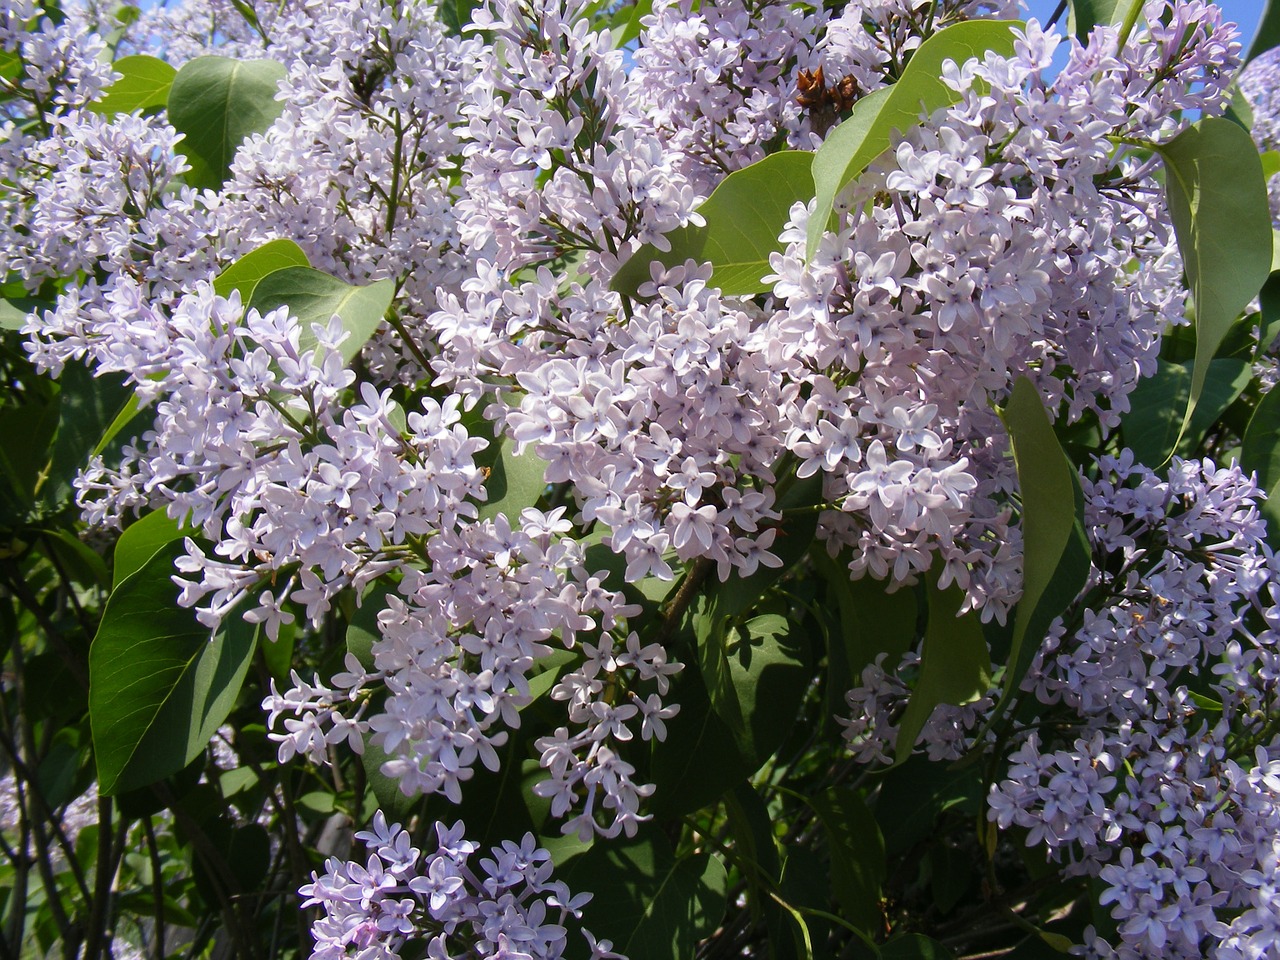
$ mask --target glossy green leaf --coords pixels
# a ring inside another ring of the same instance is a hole
[[[514,443],[504,435],[484,453],[496,452],[496,456],[484,464],[491,470],[485,484],[487,499],[478,509],[479,519],[493,519],[502,513],[514,524],[523,509],[535,506],[546,487],[544,476],[546,464],[531,446],[518,456],[514,454]]]
[[[89,705],[100,788],[105,795],[141,787],[177,771],[193,760],[206,746],[235,704],[256,644],[256,628],[231,616],[222,630],[210,640],[210,631],[197,621],[192,610],[177,606],[178,589],[171,578],[176,549],[158,551],[146,564],[113,589],[89,653],[90,688]]]
[[[376,797],[376,809],[381,809],[388,818],[401,822],[407,820],[421,801],[421,796],[408,797],[400,789],[401,779],[387,775],[382,770],[382,765],[390,758],[376,743],[366,739],[360,760],[365,771],[367,789]]]
[[[938,942],[922,934],[904,934],[886,941],[880,948],[880,960],[953,960],[953,954]]]
[[[67,574],[76,582],[87,585],[109,586],[110,579],[105,562],[100,555],[67,530],[49,530],[42,533],[48,551]]]
[[[820,502],[822,495],[822,473],[795,482],[781,495],[776,506],[783,516],[770,550],[782,563],[776,567],[761,566],[745,578],[734,571],[726,581],[714,580],[707,589],[713,613],[720,618],[736,616],[750,611],[769,588],[789,572],[808,552],[813,543],[817,525],[817,511],[810,509]]]
[[[303,351],[314,348],[316,339],[311,330],[312,323],[327,326],[334,314],[340,317],[344,328],[350,334],[338,349],[342,357],[349,363],[382,323],[395,295],[395,281],[389,278],[364,286],[353,286],[327,274],[307,267],[293,266],[277,270],[258,280],[248,305],[264,313],[281,306],[288,306],[291,315],[297,317],[301,325],[300,345]]]
[[[123,76],[106,89],[101,99],[89,105],[89,110],[109,117],[117,114],[163,107],[167,104],[177,71],[169,63],[145,54],[123,57],[112,64],[112,69]]]
[[[990,688],[990,654],[978,615],[974,612],[957,616],[965,597],[965,591],[953,584],[947,590],[939,590],[931,576],[928,586],[928,621],[922,649],[920,673],[906,710],[900,721],[896,750],[896,762],[901,763],[910,755],[919,734],[936,707],[943,704],[964,705],[984,695]]]
[[[1088,34],[1098,25],[1121,26],[1142,4],[1142,0],[1071,0],[1068,24],[1068,31],[1079,39],[1082,43],[1087,43]]]
[[[1260,19],[1257,31],[1249,47],[1245,59],[1245,63],[1270,50],[1280,45],[1280,2],[1276,0],[1266,0],[1266,4]]]
[[[272,60],[235,60],[219,56],[204,56],[188,61],[174,76],[168,98],[168,119],[184,138],[177,148],[186,156],[191,168],[186,175],[187,181],[196,188],[218,189],[228,176],[232,160],[243,141],[252,134],[264,132],[283,111],[283,102],[275,99],[279,82],[286,76],[286,67]]]
[[[727,874],[718,857],[705,852],[677,860],[666,837],[654,826],[645,826],[634,839],[598,843],[557,872],[572,891],[592,891],[593,897],[584,909],[582,925],[599,938],[611,939],[615,951],[636,960],[694,957],[698,942],[712,933],[722,920],[727,898]]]
[[[774,615],[764,615],[726,629],[727,680],[716,693],[723,697],[731,689],[733,706],[741,717],[740,726],[730,726],[713,702],[698,665],[689,663],[673,684],[670,701],[681,703],[680,713],[667,722],[667,740],[653,745],[652,777],[657,789],[651,802],[653,810],[661,816],[675,816],[701,808],[753,773],[780,747],[791,727],[812,677],[810,643],[803,631]]]
[[[387,605],[387,597],[394,592],[394,587],[385,582],[373,584],[350,618],[346,633],[346,650],[354,655],[365,669],[372,670],[374,661],[372,647],[380,638],[380,631],[378,625],[378,615]]]
[[[1271,150],[1260,153],[1260,160],[1262,165],[1264,178],[1268,180],[1272,177],[1280,173],[1280,151]],[[1273,258],[1273,272],[1276,269]]]
[[[34,311],[52,308],[52,303],[36,298],[28,297],[2,297],[0,301],[0,329],[16,331],[21,330],[26,324],[28,316]]]
[[[934,110],[957,102],[959,95],[941,80],[943,63],[948,60],[961,64],[990,50],[1007,56],[1014,53],[1014,30],[1023,26],[1020,22],[973,20],[954,24],[926,39],[912,56],[897,82],[856,102],[850,117],[836,127],[812,157],[812,175],[816,190],[817,204],[808,226],[808,257],[813,256],[831,215],[837,194],[848,184],[857,178],[875,158],[890,148],[895,131],[900,134],[908,131]]]
[[[1253,368],[1248,361],[1240,359],[1215,358],[1211,363],[1204,391],[1187,428],[1178,439],[1190,393],[1193,363],[1173,364],[1160,359],[1156,375],[1141,380],[1129,397],[1131,411],[1121,420],[1125,445],[1132,449],[1138,462],[1153,466],[1164,463],[1174,451],[1184,456],[1194,451],[1209,429],[1241,393],[1250,380]]]
[[[651,279],[650,266],[655,260],[669,267],[690,260],[713,263],[714,270],[710,282],[728,296],[754,295],[772,289],[760,279],[772,272],[768,256],[783,249],[779,237],[788,219],[792,204],[809,200],[815,187],[810,173],[811,153],[799,151],[781,151],[726,176],[697,211],[706,225],[681,227],[665,235],[671,249],[663,253],[650,243],[643,246],[619,269],[612,282],[613,289],[635,297],[638,287]]]
[[[260,281],[274,272],[290,267],[310,267],[310,263],[304,251],[292,240],[278,239],[269,242],[245,255],[225,269],[213,282],[214,292],[219,296],[228,297],[232,291],[240,291],[242,302],[248,303]]]
[[[117,541],[113,556],[113,589],[125,579],[146,565],[156,554],[175,541],[192,533],[191,529],[183,527],[163,510],[157,510],[149,513],[130,525]]]
[[[104,432],[134,395],[132,388],[126,385],[122,374],[115,373],[97,376],[79,362],[66,365],[60,378],[61,402],[58,427],[52,447],[47,479],[42,489],[46,501],[53,502],[67,499],[73,493],[72,483],[78,471],[87,464]]]
[[[91,456],[101,455],[135,418],[141,411],[142,405],[135,391],[125,399],[116,415],[108,425],[91,452]]]
[[[1280,390],[1272,390],[1263,397],[1250,420],[1244,435],[1240,463],[1242,469],[1247,472],[1256,472],[1258,485],[1268,497],[1260,505],[1260,510],[1268,526],[1268,539],[1273,545],[1280,544]]]
[[[830,558],[823,545],[819,544],[812,551],[816,567],[824,575],[827,585],[827,596],[835,600],[839,614],[841,637],[851,676],[855,678],[882,653],[886,654],[886,665],[896,664],[903,654],[913,647],[917,637],[918,606],[915,587],[904,587],[889,593],[888,584],[867,576],[851,581],[848,568],[841,562]]]
[[[1201,119],[1158,150],[1165,161],[1167,199],[1194,304],[1196,337],[1195,360],[1183,430],[1187,428],[1207,382],[1210,364],[1225,336],[1268,278],[1271,270],[1273,234],[1261,161],[1251,137],[1242,127],[1223,118]]]
[[[873,934],[884,926],[884,916],[880,908],[881,889],[887,877],[884,843],[875,817],[857,792],[846,787],[832,787],[813,797],[810,802],[822,822],[827,837],[831,861],[830,873],[831,887],[843,916],[865,931]]]
[[[634,0],[634,2],[624,5],[616,14],[610,25],[610,31],[613,47],[616,49],[624,47],[638,38],[643,28],[641,20],[652,13],[653,0]]]
[[[1023,554],[1023,594],[1017,605],[1009,659],[1005,670],[1001,708],[1019,685],[1054,618],[1061,614],[1083,589],[1090,569],[1090,553],[1083,526],[1083,499],[1075,469],[1063,453],[1036,388],[1026,377],[1019,377],[1003,415],[1016,463],[1022,508]]]

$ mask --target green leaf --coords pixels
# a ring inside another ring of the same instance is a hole
[[[880,908],[881,888],[887,876],[884,842],[874,816],[857,792],[837,785],[811,798],[810,803],[820,818],[827,836],[831,860],[831,887],[843,915],[865,931],[871,934],[884,927],[884,916]]]
[[[897,82],[855,102],[851,116],[836,127],[812,157],[812,175],[816,188],[817,206],[808,223],[808,258],[813,256],[829,220],[837,194],[848,184],[857,178],[875,158],[890,148],[894,132],[906,133],[934,110],[956,103],[960,96],[941,80],[943,63],[950,59],[959,65],[990,50],[1010,56],[1014,53],[1014,30],[1023,26],[1022,22],[973,20],[954,24],[926,39],[912,56]]]
[[[1275,0],[1267,0],[1257,31],[1245,57],[1246,64],[1258,56],[1280,45],[1280,3]]]
[[[812,677],[810,643],[803,632],[776,615],[764,615],[728,629],[726,647],[728,677],[718,696],[731,689],[734,705],[741,718],[740,727],[730,726],[712,703],[707,684],[696,664],[688,664],[673,686],[671,701],[680,703],[681,711],[668,722],[667,740],[653,745],[651,777],[657,788],[650,804],[659,816],[677,816],[703,807],[761,767],[781,745],[792,726]]]
[[[121,433],[134,419],[143,408],[136,392],[133,392],[125,399],[116,415],[104,431],[91,453],[91,457],[101,455]]]
[[[61,403],[58,428],[53,442],[48,477],[43,492],[47,502],[61,501],[71,495],[73,480],[78,470],[87,464],[105,430],[133,395],[133,390],[125,384],[124,375],[115,373],[96,376],[83,364],[73,363],[66,366],[59,381],[61,386]]]
[[[641,19],[652,13],[653,0],[635,0],[635,2],[622,6],[615,16],[610,25],[611,38],[614,49],[622,48],[639,37],[642,30]]]
[[[112,69],[123,76],[105,90],[104,95],[97,101],[89,105],[90,111],[110,117],[117,114],[163,107],[167,104],[177,71],[169,63],[146,54],[123,57],[112,64]]]
[[[292,240],[278,239],[269,242],[245,255],[225,269],[213,282],[214,293],[222,297],[228,297],[233,290],[239,290],[243,303],[249,303],[256,288],[263,279],[274,272],[290,267],[310,267],[310,263],[304,251]]]
[[[363,753],[360,759],[366,774],[367,789],[373,793],[377,803],[377,808],[382,810],[390,820],[402,822],[407,820],[421,800],[421,796],[407,797],[400,789],[401,780],[387,776],[381,769],[383,764],[391,757],[376,744],[370,740],[366,739]]]
[[[235,704],[255,647],[257,629],[233,617],[215,637],[196,620],[192,610],[177,606],[178,589],[171,579],[175,549],[160,551],[112,591],[89,654],[90,685],[89,707],[100,787],[108,795],[141,787],[182,769],[202,751]]]
[[[43,532],[48,550],[73,580],[82,584],[107,586],[110,580],[105,562],[100,555],[67,530],[48,530]]]
[[[145,515],[126,529],[117,542],[113,557],[113,591],[124,580],[145,566],[156,554],[175,541],[191,534],[193,530],[180,525],[178,521],[170,518],[164,510],[157,510]]]
[[[28,316],[33,312],[52,308],[53,304],[41,299],[30,297],[2,297],[0,301],[0,329],[16,331],[20,330],[25,326]]]
[[[478,0],[443,0],[438,8],[441,21],[448,29],[450,33],[456,36],[462,36],[464,28],[470,24],[474,11],[479,5]]]
[[[814,183],[810,172],[811,154],[800,151],[781,151],[726,176],[697,211],[705,220],[705,225],[681,227],[665,235],[671,250],[663,252],[652,244],[643,245],[619,270],[611,283],[614,290],[636,297],[639,286],[651,279],[650,264],[656,260],[669,267],[691,260],[714,264],[710,285],[719,287],[725,296],[749,296],[772,289],[760,279],[771,272],[769,255],[784,248],[779,238],[794,203],[807,201],[813,195]]]
[[[502,513],[514,525],[523,509],[535,506],[546,488],[544,477],[546,464],[531,446],[518,456],[513,453],[514,443],[504,435],[494,442],[477,461],[491,470],[485,482],[487,500],[479,506],[478,515],[479,520],[493,519]]]
[[[991,683],[989,668],[990,654],[977,613],[956,616],[965,598],[965,591],[953,584],[945,591],[937,589],[935,577],[930,576],[928,586],[928,621],[923,644],[919,678],[900,722],[896,748],[896,762],[901,763],[910,755],[919,734],[936,707],[942,704],[965,705],[987,693]]]
[[[243,141],[252,134],[263,132],[282,114],[284,103],[275,99],[278,85],[287,73],[283,64],[269,60],[235,60],[219,56],[203,56],[187,62],[174,76],[168,99],[168,119],[184,138],[179,148],[186,156],[191,168],[186,175],[187,181],[195,188],[218,189],[227,178],[232,160]]]
[[[1100,25],[1121,26],[1133,12],[1134,8],[1142,6],[1142,0],[1071,0],[1067,31],[1086,44],[1088,36],[1094,27]]]
[[[1250,420],[1244,434],[1240,464],[1244,472],[1256,472],[1258,485],[1268,498],[1258,506],[1268,526],[1268,541],[1275,545],[1280,544],[1280,390],[1272,390],[1263,397]]]
[[[888,593],[889,584],[867,576],[851,581],[848,568],[842,563],[831,559],[823,546],[819,545],[811,551],[818,569],[826,577],[828,598],[834,597],[838,606],[842,640],[851,677],[856,679],[867,665],[874,663],[879,654],[886,653],[886,666],[892,667],[913,647],[917,637],[918,607],[915,587],[903,587]]]
[[[346,650],[353,654],[365,669],[372,670],[374,661],[372,647],[381,637],[377,619],[379,614],[387,605],[386,598],[395,591],[393,586],[385,582],[378,582],[373,585],[356,610],[350,617],[346,634]]]
[[[953,954],[937,941],[921,934],[904,934],[882,944],[880,948],[880,960],[953,960]]]
[[[1131,409],[1121,421],[1125,445],[1131,448],[1138,462],[1152,466],[1164,463],[1173,452],[1185,456],[1196,449],[1207,432],[1241,393],[1251,378],[1252,366],[1247,360],[1216,358],[1211,361],[1204,392],[1187,429],[1177,440],[1190,393],[1193,363],[1173,364],[1161,359],[1155,376],[1141,379],[1129,398]]]
[[[1017,605],[1008,664],[1005,671],[1001,703],[989,722],[993,722],[1020,684],[1054,618],[1061,614],[1083,589],[1090,569],[1090,552],[1083,526],[1083,499],[1076,470],[1063,453],[1036,388],[1026,377],[1018,378],[1002,416],[1012,445],[1022,506],[1023,555],[1023,594]]]
[[[1269,181],[1274,176],[1280,173],[1280,152],[1273,150],[1269,150],[1260,154],[1260,161],[1262,165],[1264,178]],[[1273,273],[1276,268],[1273,259]]]
[[[582,925],[597,937],[611,939],[615,951],[636,960],[694,957],[698,942],[711,934],[720,923],[727,901],[727,873],[719,859],[706,851],[677,861],[665,836],[654,826],[645,826],[634,839],[597,844],[568,863],[558,874],[574,893],[591,890],[593,897],[584,909]]]
[[[806,555],[814,541],[817,524],[817,511],[812,509],[822,500],[822,477],[820,473],[793,483],[777,502],[777,508],[782,512],[783,518],[770,550],[782,563],[777,567],[760,566],[751,576],[742,577],[735,570],[727,580],[714,582],[708,589],[713,614],[720,618],[736,616],[753,609],[764,593]]]
[[[387,278],[366,286],[353,286],[327,274],[307,267],[293,266],[277,270],[264,277],[257,283],[248,305],[263,314],[281,306],[288,306],[290,311],[301,323],[300,347],[304,351],[315,348],[316,339],[311,330],[312,323],[326,327],[333,315],[338,315],[349,335],[338,349],[344,360],[350,362],[382,323],[395,295],[395,281]]]
[[[1157,147],[1165,162],[1167,199],[1194,304],[1196,337],[1195,360],[1187,410],[1183,419],[1183,431],[1188,427],[1208,377],[1210,361],[1237,318],[1267,280],[1271,270],[1273,234],[1260,156],[1249,134],[1238,125],[1221,117],[1199,120],[1167,144]]]

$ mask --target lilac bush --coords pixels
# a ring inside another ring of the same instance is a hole
[[[0,401],[0,615],[13,629],[0,690],[5,766],[0,955],[368,958],[975,957],[1053,949],[1096,958],[1264,958],[1280,943],[1277,684],[1280,404],[1270,352],[1278,326],[1266,175],[1275,173],[1274,55],[1243,50],[1238,29],[1203,0],[1072,4],[1070,23],[1029,18],[1016,0],[859,0],[849,3],[342,0],[112,6],[9,0],[0,13],[0,317],[8,392]]]

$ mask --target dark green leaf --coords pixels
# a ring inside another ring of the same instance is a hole
[[[953,954],[935,940],[921,934],[905,934],[889,940],[880,947],[880,960],[953,960]]]
[[[778,749],[789,731],[811,679],[809,642],[803,631],[770,614],[730,629],[726,646],[730,683],[735,703],[742,717],[742,727],[731,728],[713,706],[702,676],[695,664],[688,664],[673,687],[672,701],[681,703],[681,712],[669,721],[667,739],[653,746],[652,777],[657,789],[651,801],[654,811],[663,816],[677,816],[703,807],[758,769]]]
[[[1245,472],[1256,472],[1258,485],[1268,498],[1260,505],[1260,510],[1268,525],[1268,539],[1273,545],[1280,543],[1280,390],[1272,390],[1263,397],[1251,418],[1244,434],[1240,464]]]
[[[107,427],[91,452],[91,457],[102,455],[112,443],[121,433],[137,416],[143,407],[135,391],[125,399],[119,411]]]
[[[377,805],[391,821],[404,822],[409,818],[421,799],[420,796],[408,797],[400,789],[401,780],[385,775],[380,767],[390,758],[382,749],[370,740],[366,739],[361,761],[367,775],[367,786],[376,799]]]
[[[376,583],[369,591],[349,620],[346,636],[347,651],[353,654],[365,669],[373,669],[373,662],[372,646],[381,638],[377,619],[379,614],[387,605],[387,596],[394,592],[394,588],[386,583]]]
[[[817,206],[808,223],[808,257],[813,256],[831,215],[835,199],[845,186],[857,178],[876,157],[890,148],[894,132],[906,133],[934,110],[957,102],[959,95],[942,81],[942,64],[949,59],[960,65],[974,57],[981,58],[988,49],[1011,57],[1014,51],[1014,30],[1024,25],[1018,22],[971,20],[954,24],[926,39],[912,56],[897,82],[858,100],[850,117],[836,127],[812,157],[812,175],[816,188]]]
[[[930,888],[935,904],[941,913],[945,914],[953,910],[972,886],[975,863],[973,855],[939,841],[930,851]]]
[[[1022,506],[1023,555],[1023,594],[1017,605],[1009,658],[1004,677],[1001,708],[1018,688],[1054,618],[1061,614],[1083,589],[1090,569],[1090,553],[1083,526],[1083,499],[1076,470],[1063,453],[1036,388],[1026,377],[1019,377],[1003,415],[1013,451]]]
[[[851,676],[856,679],[867,665],[874,663],[879,654],[886,653],[886,668],[892,668],[915,643],[917,636],[918,608],[915,587],[903,587],[888,593],[889,584],[864,576],[857,580],[849,580],[849,571],[843,563],[831,559],[821,544],[812,551],[817,566],[827,579],[828,597],[835,597],[839,611],[841,634]]]
[[[194,532],[168,516],[162,509],[147,514],[127,528],[117,542],[113,557],[113,589],[129,576],[144,566],[162,549],[175,541]]]
[[[1260,55],[1280,45],[1280,4],[1275,0],[1266,0],[1266,4],[1260,20],[1258,29],[1249,48],[1245,59],[1246,63]]]
[[[83,364],[73,363],[66,366],[60,379],[62,397],[58,429],[54,439],[48,477],[43,492],[47,502],[59,502],[72,494],[72,480],[80,468],[86,465],[104,432],[134,395],[132,388],[125,385],[123,374],[107,374],[96,378]]]
[[[478,509],[479,520],[493,519],[502,513],[515,526],[522,510],[536,505],[546,487],[544,476],[546,464],[531,446],[518,456],[514,454],[513,443],[508,437],[503,436],[496,441],[496,453],[490,465],[490,473],[485,482],[487,500]]]
[[[741,577],[736,571],[725,581],[715,581],[708,590],[714,615],[722,618],[736,616],[753,609],[764,593],[806,555],[814,541],[818,513],[811,508],[820,502],[822,493],[822,474],[818,474],[795,482],[780,498],[777,505],[784,516],[770,550],[782,563],[777,567],[759,567],[751,576]]]
[[[833,787],[811,798],[810,802],[820,818],[827,836],[831,860],[831,886],[844,917],[871,935],[884,927],[884,916],[880,907],[881,888],[887,876],[884,844],[879,827],[873,815],[857,792],[845,787]]]
[[[88,106],[91,111],[110,117],[118,114],[164,107],[168,101],[171,88],[177,75],[176,69],[163,60],[148,55],[136,55],[122,58],[112,63],[112,69],[123,76],[106,89],[102,98]]]
[[[771,272],[769,255],[784,249],[779,239],[794,202],[807,202],[815,189],[810,171],[811,154],[800,151],[781,151],[728,175],[697,210],[706,225],[681,227],[665,236],[672,248],[664,253],[651,244],[643,245],[619,270],[612,282],[613,289],[635,297],[639,286],[651,279],[650,264],[656,260],[669,267],[689,260],[713,263],[714,269],[710,282],[728,296],[752,295],[772,289],[760,279]]]
[[[614,49],[621,48],[638,38],[642,30],[641,19],[652,13],[653,0],[635,0],[635,2],[623,5],[614,18],[610,26],[610,31]]]
[[[228,297],[233,290],[238,290],[244,303],[251,302],[253,292],[261,281],[270,274],[289,267],[310,267],[310,263],[304,251],[292,240],[278,239],[269,242],[245,255],[225,269],[213,282],[214,292],[219,296]]]
[[[945,591],[937,589],[935,578],[930,577],[928,587],[928,621],[923,645],[920,673],[906,710],[900,721],[896,750],[896,762],[901,763],[910,755],[919,734],[936,707],[942,704],[963,705],[983,696],[991,686],[989,652],[978,615],[974,612],[956,616],[965,598],[965,591],[953,584]]]
[[[281,306],[288,306],[291,315],[297,317],[301,325],[300,345],[303,351],[314,348],[316,340],[311,330],[312,323],[327,326],[334,315],[340,316],[344,328],[350,334],[338,349],[344,360],[351,361],[382,323],[395,294],[395,281],[389,278],[364,286],[353,286],[324,273],[300,265],[277,270],[262,278],[255,287],[249,305],[264,314]]]
[[[1193,363],[1173,364],[1160,359],[1156,375],[1141,380],[1130,396],[1131,411],[1121,420],[1125,444],[1132,449],[1137,462],[1153,466],[1164,463],[1173,452],[1186,456],[1196,449],[1209,429],[1235,400],[1248,384],[1252,371],[1251,363],[1240,359],[1215,358],[1211,363],[1203,394],[1196,408],[1191,422],[1174,451],[1173,446],[1178,439],[1189,397]]]
[[[1121,26],[1133,12],[1133,8],[1141,6],[1143,0],[1071,0],[1068,31],[1079,39],[1082,43],[1086,43],[1089,34],[1096,25]]]
[[[161,551],[112,591],[90,651],[90,713],[101,792],[111,794],[143,786],[177,771],[193,760],[205,747],[234,705],[255,647],[256,629],[234,618],[215,636],[197,622],[192,611],[177,606],[178,589],[171,579],[175,549]]]
[[[283,111],[283,102],[275,99],[279,81],[286,76],[283,64],[269,60],[234,60],[219,56],[204,56],[188,61],[174,76],[168,99],[168,119],[184,138],[178,149],[185,154],[191,167],[185,178],[196,188],[218,189],[228,176],[232,160],[243,141],[252,134],[264,132]]]
[[[1208,378],[1210,363],[1231,326],[1270,276],[1272,256],[1272,228],[1260,157],[1248,132],[1224,118],[1201,119],[1158,150],[1165,161],[1167,199],[1194,304],[1196,337],[1195,358],[1188,405],[1182,425],[1187,428]]]
[[[594,896],[584,909],[583,926],[599,938],[611,939],[615,951],[636,960],[658,960],[662,958],[693,958],[697,943],[717,929],[725,909],[728,877],[718,857],[704,852],[677,861],[665,836],[655,827],[643,827],[634,839],[595,844],[589,851],[571,860],[559,874],[573,892],[591,891]]]
[[[48,550],[55,560],[73,581],[86,585],[97,585],[105,587],[111,583],[105,562],[100,555],[67,530],[49,530],[42,533]]]

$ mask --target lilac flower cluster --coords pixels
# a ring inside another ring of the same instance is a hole
[[[1273,902],[1280,820],[1280,732],[1275,723],[1280,677],[1280,564],[1264,542],[1257,486],[1237,468],[1175,458],[1166,480],[1124,454],[1100,459],[1098,479],[1084,482],[1094,569],[1080,603],[1055,625],[1022,687],[1042,704],[1039,720],[1015,733],[1006,772],[990,791],[988,817],[1002,829],[1022,829],[1027,847],[1041,847],[1071,875],[1094,875],[1104,885],[1100,900],[1117,922],[1120,940],[1112,946],[1092,932],[1084,955],[1102,960],[1153,960],[1158,957],[1259,958],[1269,956],[1280,930]],[[879,658],[848,696],[853,717],[843,722],[851,750],[862,763],[891,763],[898,735],[897,720],[911,693],[899,675],[920,661],[909,652],[891,673]],[[992,706],[995,690],[967,705],[937,707],[917,739],[932,760],[953,760],[975,748],[975,732]]]
[[[65,280],[55,308],[30,315],[24,332],[34,364],[55,376],[70,362],[128,374],[150,416],[116,462],[94,461],[77,482],[85,520],[100,528],[158,508],[200,530],[179,563],[183,599],[211,627],[233,611],[276,636],[283,625],[322,622],[343,590],[382,605],[371,653],[329,678],[299,676],[263,700],[280,758],[329,762],[335,745],[378,746],[404,792],[461,797],[478,764],[489,769],[535,696],[564,705],[564,722],[534,742],[545,777],[535,788],[567,834],[634,835],[653,789],[625,759],[628,742],[662,740],[678,705],[665,702],[678,662],[631,623],[642,611],[586,559],[588,537],[621,555],[627,583],[714,567],[722,579],[775,567],[784,493],[820,478],[820,534],[854,574],[908,585],[936,563],[982,618],[1003,620],[1021,592],[1021,532],[1005,432],[993,410],[1021,374],[1031,377],[1055,416],[1116,426],[1140,377],[1153,372],[1163,330],[1185,319],[1182,271],[1155,172],[1128,144],[1176,137],[1190,112],[1221,113],[1240,46],[1216,7],[1196,0],[1150,0],[1130,37],[1100,26],[1082,43],[1028,22],[1010,54],[945,65],[955,104],[924,116],[838,198],[835,222],[808,256],[809,205],[793,207],[764,297],[724,297],[705,263],[654,266],[636,298],[611,288],[621,264],[677,227],[702,222],[696,208],[722,177],[783,146],[817,148],[847,103],[894,81],[924,38],[960,18],[1013,15],[1011,0],[866,0],[830,14],[782,3],[657,3],[630,62],[580,0],[488,0],[459,39],[428,2],[293,0],[222,30],[228,3],[147,10],[122,43],[181,62],[210,50],[283,62],[280,119],[242,145],[220,190],[191,191],[179,134],[158,116],[102,117],[86,109],[112,79],[100,42],[73,17],[57,28],[23,0],[0,17],[0,47],[19,56],[0,155],[0,263],[32,289]],[[1008,774],[991,792],[991,817],[1106,885],[1122,941],[1092,943],[1095,955],[1261,957],[1280,934],[1270,902],[1280,861],[1274,646],[1280,600],[1248,479],[1205,462],[1176,462],[1167,480],[1123,458],[1103,460],[1086,493],[1097,568],[1076,620],[1057,626],[1023,692],[1065,718],[1061,733],[1021,731]],[[560,956],[573,901],[528,838],[474,867],[460,828],[439,828],[439,850],[424,859],[403,831],[377,821],[364,864],[335,862],[304,893],[325,910],[316,957],[393,956],[409,936],[429,940],[429,955]],[[315,266],[352,283],[395,279],[394,329],[378,332],[353,367],[343,360],[340,322],[303,327],[286,307],[262,315],[208,282],[242,254],[276,237],[297,241]],[[888,761],[918,653],[868,666],[849,696],[848,742],[860,760]],[[463,428],[463,410],[484,412],[501,444],[539,461],[552,506],[482,516],[485,441]],[[935,711],[919,738],[932,759],[959,757],[992,705],[994,695]],[[797,98],[824,76],[836,99]],[[392,402],[392,387],[417,389],[411,410]]]
[[[769,318],[766,341],[793,364],[788,374],[806,387],[782,413],[787,447],[808,471],[823,470],[826,501],[840,506],[821,520],[831,548],[852,547],[852,571],[900,581],[943,560],[942,583],[959,582],[984,618],[1001,618],[1019,591],[1019,555],[1007,498],[1013,480],[1000,425],[991,407],[1021,373],[1032,377],[1053,410],[1063,403],[1069,419],[1093,411],[1106,427],[1117,423],[1137,378],[1153,369],[1162,329],[1183,319],[1180,266],[1149,169],[1118,157],[1115,135],[1165,139],[1178,130],[1177,102],[1221,110],[1238,45],[1216,8],[1176,4],[1171,28],[1159,27],[1160,4],[1148,5],[1149,31],[1136,31],[1122,50],[1114,30],[1098,28],[1084,47],[1072,42],[1065,67],[1051,75],[1048,68],[1062,40],[1030,21],[1009,58],[992,55],[946,68],[943,78],[960,99],[898,142],[892,154],[853,183],[838,201],[839,230],[825,232],[813,259],[805,258],[809,210],[795,206],[785,253],[773,256],[775,291],[787,307]],[[1126,268],[1136,257],[1145,264],[1139,272]],[[1150,84],[1153,70],[1171,82]]]
[[[1262,54],[1249,63],[1238,78],[1239,89],[1248,103],[1252,113],[1252,135],[1260,151],[1265,153],[1280,150],[1280,48]],[[1280,227],[1280,174],[1273,174],[1268,181],[1268,191],[1273,220]]]
[[[564,955],[569,936],[568,918],[579,918],[590,894],[573,896],[563,883],[553,879],[550,855],[528,834],[518,843],[507,841],[477,861],[478,844],[465,839],[464,824],[435,824],[436,850],[425,855],[398,824],[389,825],[378,812],[370,830],[355,834],[370,851],[364,863],[329,858],[324,874],[301,888],[305,906],[321,906],[325,915],[312,927],[316,941],[311,960],[338,960],[355,954],[366,960],[393,960],[411,939],[426,944],[426,956],[434,960],[463,956],[505,958],[512,960],[554,960]],[[597,940],[583,929],[592,960],[618,957],[608,940]]]
[[[1056,628],[1024,685],[1061,724],[1027,731],[1011,755],[1007,775],[991,789],[989,817],[1003,828],[1022,827],[1029,845],[1042,846],[1072,872],[1097,876],[1106,887],[1100,899],[1117,921],[1120,941],[1113,947],[1095,939],[1090,956],[1125,958],[1258,958],[1272,954],[1280,930],[1274,898],[1280,830],[1280,732],[1275,728],[1280,660],[1280,566],[1264,542],[1256,485],[1236,467],[1220,468],[1210,461],[1173,461],[1166,481],[1126,453],[1099,461],[1099,479],[1086,484],[1087,518],[1096,559],[1088,590],[1069,626]]]

